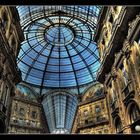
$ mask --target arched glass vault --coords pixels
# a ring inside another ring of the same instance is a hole
[[[18,58],[17,62],[20,69],[22,73],[22,77],[23,81],[39,86],[42,88],[65,88],[76,87],[79,89],[80,86],[91,83],[96,81],[96,73],[99,67],[99,59],[98,50],[94,41],[94,36],[96,29],[97,22],[101,7],[97,6],[19,6],[17,8],[20,16],[22,28],[23,28],[25,39],[22,43],[20,52]]]
[[[56,133],[54,134],[61,133],[70,133],[71,131],[73,120],[75,116],[75,113],[77,108],[78,102],[76,96],[73,95],[65,92],[54,92],[56,93],[51,93],[44,98],[43,102],[42,102],[45,113],[47,120],[49,128],[51,133]]]

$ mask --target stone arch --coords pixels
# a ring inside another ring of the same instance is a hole
[[[88,98],[92,98],[93,96],[97,96],[97,92],[101,90],[103,92],[104,92],[104,88],[102,84],[98,83],[94,83],[96,84],[92,85],[86,89],[83,93],[82,97],[82,101],[84,101],[88,99]]]
[[[117,115],[114,119],[114,124],[116,131],[116,133],[121,133],[122,131],[122,123],[121,119],[119,115]]]
[[[25,83],[21,82],[22,83],[16,84],[23,87],[24,89],[24,87],[30,90],[31,91],[31,95],[35,98],[36,102],[37,100],[38,102],[39,94],[37,94],[33,88],[29,85]],[[15,91],[16,92],[18,92],[18,89],[20,91],[17,87]]]
[[[135,100],[131,100],[127,106],[126,111],[126,116],[128,124],[129,126],[130,124],[131,132],[133,133],[137,133],[135,129],[136,124],[137,125],[140,125],[140,108],[136,101]]]

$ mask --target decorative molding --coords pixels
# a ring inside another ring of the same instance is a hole
[[[129,26],[127,38],[129,40],[133,33],[133,32],[137,25],[140,20],[140,15],[136,15],[136,17],[133,21],[129,22]]]

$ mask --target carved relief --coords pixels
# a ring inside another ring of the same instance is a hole
[[[128,35],[127,37],[128,39],[131,35],[137,24],[140,19],[140,15],[136,15],[136,18],[130,22],[129,23]]]
[[[105,41],[105,47],[108,47],[108,44],[110,40],[111,36],[112,25],[111,22],[109,22],[107,21],[104,26],[103,29],[104,29],[103,33],[103,37]]]
[[[135,41],[134,41],[131,47],[132,55],[131,54],[131,59],[133,63],[133,65],[136,61],[136,56],[138,58],[140,55],[140,48],[139,44]]]
[[[4,103],[2,107],[1,105],[0,115],[1,114],[4,114],[6,119],[5,121],[7,125],[8,123],[8,116],[9,106],[11,110],[12,107],[12,112],[11,121],[17,123],[17,119],[19,111],[23,116],[23,118],[26,113],[26,111],[20,110],[20,107],[19,102],[15,101],[15,103],[14,101],[11,107],[9,105],[9,104],[11,100],[11,93],[12,95],[15,87],[15,81],[19,78],[18,75],[16,62],[16,58],[12,55],[17,53],[20,48],[19,46],[24,37],[19,23],[18,24],[18,20],[16,23],[11,23],[13,22],[12,20],[16,17],[12,17],[13,13],[12,13],[14,9],[15,11],[14,15],[17,12],[15,8],[13,7],[12,6],[12,10],[8,7],[10,6],[0,6],[0,37],[1,36],[0,41],[2,48],[0,54],[0,100],[2,97],[3,101],[2,102]],[[12,48],[13,52],[9,53],[10,52],[10,48]],[[16,93],[19,94],[19,92],[17,89]],[[26,106],[25,108],[23,107],[24,110],[26,110]],[[11,65],[11,62],[15,62],[13,63]],[[9,40],[11,39],[11,43]],[[12,38],[9,37],[13,36]],[[16,128],[15,131],[17,131]]]
[[[115,21],[118,17],[121,11],[122,7],[123,6],[112,6],[111,12],[113,16],[114,20]]]
[[[31,101],[29,96],[26,95],[28,97],[24,98],[25,95],[21,92],[22,91],[24,90],[21,88],[21,86],[17,86],[19,87],[15,89],[16,95],[13,99],[12,103],[13,107],[11,111],[10,128],[9,133],[14,132],[12,131],[11,127],[15,127],[15,128],[19,127],[23,129],[22,133],[25,133],[25,130],[27,134],[28,133],[29,133],[33,130],[35,131],[32,133],[37,133],[42,131],[42,127],[41,116],[41,109],[38,103],[33,100]],[[30,91],[25,88],[24,91]],[[13,133],[21,133],[20,131],[16,132]],[[13,123],[17,125],[12,125]],[[32,93],[27,93],[30,94]],[[25,128],[26,126],[26,129]]]
[[[73,128],[73,132],[77,132],[79,129],[79,133],[93,134],[93,133],[97,134],[99,132],[97,131],[102,131],[104,134],[104,130],[109,129],[108,124],[108,111],[106,105],[106,100],[103,99],[105,98],[102,98],[95,101],[92,101],[88,103],[79,105],[77,114],[76,115],[77,121],[74,122]],[[98,85],[94,86],[90,89],[87,91],[85,95],[90,94],[92,95],[92,97],[91,99],[95,97],[95,96],[99,96],[99,89],[102,88]],[[84,100],[82,100],[83,104],[86,99],[85,96],[83,96]],[[106,123],[107,124],[102,124],[102,121],[105,121]],[[90,129],[89,127],[88,129],[88,125],[91,125]],[[92,126],[93,124],[93,128]],[[80,115],[81,114],[83,115]]]
[[[113,79],[116,79],[117,75],[117,71],[115,67],[113,66],[112,68],[111,75]]]

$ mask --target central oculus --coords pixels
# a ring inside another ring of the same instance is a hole
[[[45,36],[45,40],[51,44],[55,46],[65,46],[69,44],[73,41],[74,37],[74,34],[71,28],[70,30],[70,27],[67,27],[63,24],[54,24],[56,25],[52,26],[48,29],[46,29]]]

